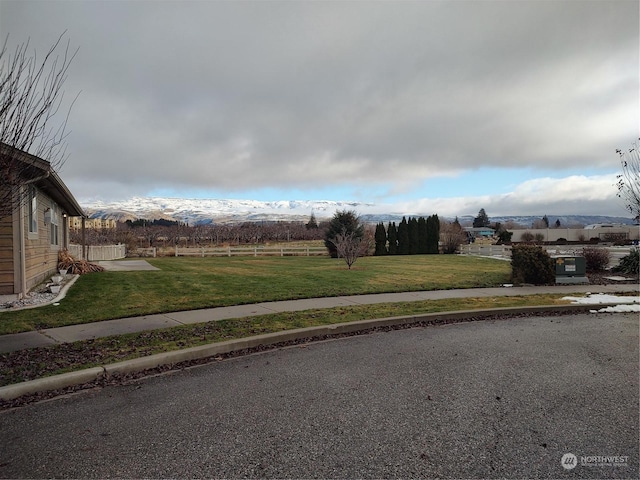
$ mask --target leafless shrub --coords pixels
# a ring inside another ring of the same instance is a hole
[[[339,258],[343,258],[349,269],[350,269],[359,257],[368,254],[371,248],[371,236],[366,234],[360,238],[356,231],[347,233],[344,229],[341,233],[336,234],[331,241],[335,247]]]
[[[459,248],[461,244],[466,243],[467,236],[465,232],[459,224],[454,222],[441,222],[440,231],[440,240],[442,247],[442,252],[445,254],[454,254]]]
[[[586,268],[588,272],[596,272],[605,270],[608,266],[611,258],[610,252],[606,248],[590,247],[586,247],[582,249],[582,255],[586,261]]]
[[[532,243],[535,237],[534,234],[528,231],[525,231],[521,236],[521,241],[527,243]]]

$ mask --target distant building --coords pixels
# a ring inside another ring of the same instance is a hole
[[[109,229],[115,229],[117,225],[116,220],[112,219],[88,218],[90,219],[85,219],[85,228],[90,229],[98,230]],[[80,230],[82,227],[82,217],[70,217],[70,228],[76,230]]]
[[[539,235],[546,242],[555,242],[561,240],[572,242],[583,242],[598,241],[607,242],[636,241],[640,239],[640,226],[636,225],[608,224],[595,224],[580,228],[558,228],[536,229],[518,229],[510,230],[512,233],[512,242],[521,242],[524,234],[530,234]]]
[[[604,223],[602,224],[594,224],[588,225],[583,228],[586,230],[594,229],[607,228],[616,228],[620,227],[624,228],[629,226],[627,225],[608,223]]]
[[[475,238],[481,237],[485,238],[489,238],[495,236],[495,230],[489,227],[463,227],[465,231],[470,237]]]

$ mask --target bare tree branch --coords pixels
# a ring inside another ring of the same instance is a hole
[[[442,244],[442,249],[444,254],[455,254],[459,249],[460,245],[466,243],[467,237],[466,233],[462,228],[459,223],[453,222],[441,222],[440,233],[439,237]]]
[[[67,78],[68,69],[78,50],[71,52],[69,40],[65,46],[61,43],[66,32],[63,32],[49,49],[43,59],[39,62],[36,52],[29,53],[29,41],[18,45],[12,56],[8,51],[8,35],[0,50],[0,142],[3,148],[0,152],[0,217],[8,216],[25,202],[22,186],[33,176],[33,166],[23,162],[23,153],[27,153],[48,162],[49,171],[57,171],[66,159],[67,123],[74,99],[60,125],[53,124],[53,120],[57,117],[64,97],[63,85]]]
[[[626,152],[620,149],[616,150],[620,157],[622,169],[622,174],[617,175],[617,179],[618,196],[625,202],[625,206],[636,220],[640,220],[640,154],[638,142],[636,140]]]
[[[339,258],[343,258],[349,270],[360,256],[366,255],[371,247],[371,235],[365,235],[363,236],[354,231],[348,232],[346,228],[343,228],[342,232],[335,235],[330,241],[335,245]]]

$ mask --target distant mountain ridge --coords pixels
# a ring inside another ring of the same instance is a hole
[[[114,219],[118,221],[134,220],[139,218],[148,220],[163,219],[184,222],[191,225],[202,224],[226,224],[247,222],[298,221],[307,222],[313,212],[318,222],[332,217],[337,210],[355,210],[365,222],[374,223],[400,222],[403,216],[410,217],[428,216],[438,212],[389,212],[392,207],[370,203],[331,201],[307,201],[303,200],[270,202],[250,200],[222,199],[184,199],[153,197],[134,197],[126,201],[106,202],[99,201],[81,202],[83,208],[91,218]],[[555,215],[547,214],[551,227],[555,225],[556,220],[560,220],[562,227],[603,223],[634,224],[633,220],[624,217],[571,215]],[[487,212],[491,221],[505,223],[511,221],[527,227],[542,216],[492,216]],[[458,216],[460,223],[469,223],[473,221],[473,216]]]

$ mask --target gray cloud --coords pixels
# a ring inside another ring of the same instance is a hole
[[[309,188],[334,184],[414,185],[427,178],[479,167],[537,167],[542,169],[615,168],[614,149],[638,136],[638,3],[634,1],[468,2],[69,2],[3,1],[0,5],[0,29],[17,42],[29,36],[40,52],[63,30],[80,50],[65,87],[70,94],[83,90],[71,116],[70,158],[63,172],[66,180],[75,185],[97,178],[112,185],[111,192],[144,194],[148,189],[172,187],[236,191],[266,187]]]

